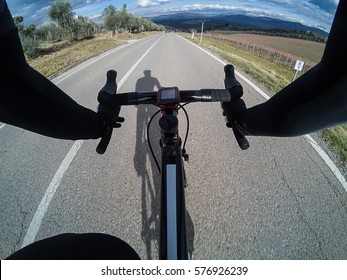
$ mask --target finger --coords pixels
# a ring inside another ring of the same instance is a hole
[[[121,126],[121,124],[119,123],[114,123],[113,126],[113,128],[120,128]]]
[[[122,117],[118,117],[117,122],[121,122],[121,123],[125,121],[126,120]]]

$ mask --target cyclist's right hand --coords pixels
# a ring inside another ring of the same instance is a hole
[[[236,138],[241,149],[246,150],[249,146],[249,144],[244,135],[245,135],[244,131],[242,130],[242,126],[240,125],[238,117],[240,113],[246,110],[246,106],[245,102],[241,98],[243,94],[243,89],[241,85],[235,77],[233,65],[229,64],[224,67],[225,74],[225,78],[224,82],[225,84],[225,88],[228,89],[231,95],[231,101],[227,102],[223,102],[221,103],[223,111],[223,115],[225,116],[226,122],[226,126],[233,129]]]
[[[224,79],[225,88],[228,89],[231,95],[231,100],[228,102],[222,102],[223,115],[224,115],[226,119],[226,123],[227,127],[231,128],[235,128],[236,123],[238,114],[242,111],[246,109],[246,104],[241,98],[243,94],[243,89],[241,85],[235,77],[233,65],[229,64],[224,67],[225,75],[225,81]]]
[[[241,112],[247,109],[246,106],[245,102],[241,99],[236,99],[238,100],[227,102],[223,102],[222,105],[223,112],[223,116],[225,116],[226,121],[226,125],[227,127],[236,129],[238,126],[238,117]]]

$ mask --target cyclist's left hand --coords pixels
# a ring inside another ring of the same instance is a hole
[[[119,117],[120,110],[120,106],[117,106],[115,107],[102,104],[99,104],[97,112],[102,115],[113,128],[117,128],[121,127],[121,123],[125,122],[123,117]]]
[[[103,115],[107,120],[111,127],[116,128],[121,127],[121,123],[124,122],[124,118],[119,117],[120,110],[120,106],[117,104],[116,100],[115,95],[117,91],[117,84],[116,82],[117,72],[113,70],[109,70],[107,74],[107,81],[104,87],[100,91],[98,95],[99,106],[97,112]]]

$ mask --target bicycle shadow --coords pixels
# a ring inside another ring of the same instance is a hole
[[[153,259],[152,254],[152,248],[157,247],[153,250],[158,251],[159,237],[159,215],[160,193],[160,175],[147,143],[147,126],[151,117],[159,108],[152,105],[141,105],[137,107],[137,115],[136,140],[134,162],[134,166],[138,176],[142,178],[141,190],[142,224],[141,237],[146,247],[146,251],[147,259]],[[157,78],[151,76],[151,70],[144,70],[144,77],[138,79],[136,83],[135,91],[140,92],[153,91],[162,88]],[[159,144],[160,132],[158,124],[159,115],[152,122],[150,133],[151,142],[154,153],[159,163],[161,162],[161,153]],[[191,218],[187,210],[187,220],[188,242],[189,245],[188,252],[191,257],[193,251],[194,231],[194,226]]]

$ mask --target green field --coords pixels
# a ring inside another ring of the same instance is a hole
[[[252,78],[261,83],[273,94],[274,94],[290,83],[293,80],[294,70],[290,70],[278,65],[274,62],[258,56],[254,53],[240,48],[229,42],[215,39],[204,38],[202,43],[199,43],[199,39],[191,39],[190,34],[180,34],[184,37],[214,52],[252,77]],[[275,49],[295,55],[299,58],[315,63],[319,62],[324,50],[325,45],[318,43],[302,40],[276,37],[261,35],[239,34],[235,34],[239,40],[243,39],[251,44],[261,44],[267,47]],[[333,150],[337,152],[343,162],[347,164],[347,124],[342,125],[323,130],[320,134],[329,144]]]

